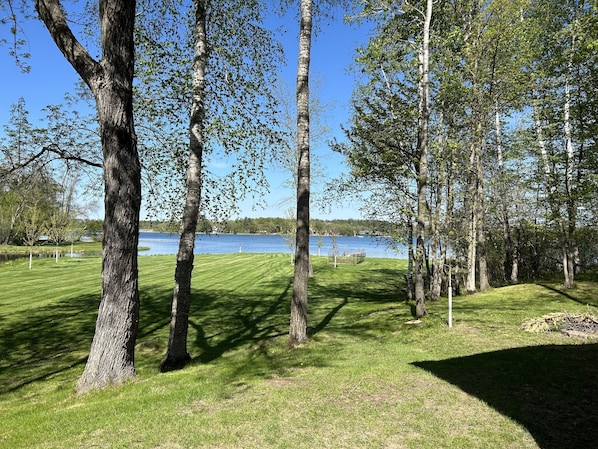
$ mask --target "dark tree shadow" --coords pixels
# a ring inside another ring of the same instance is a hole
[[[527,428],[542,449],[587,449],[597,447],[598,439],[598,344],[580,344],[576,345],[556,345],[516,348],[444,360],[416,362],[412,364],[454,385],[486,402],[500,413],[517,421]]]
[[[95,327],[99,295],[84,295],[49,305],[31,309],[24,313],[19,313],[19,320],[8,326],[3,326],[0,330],[0,393],[13,391],[31,383],[61,373],[86,362],[87,356],[86,352],[89,348]]]
[[[192,299],[192,310],[189,324],[196,334],[195,340],[189,346],[202,352],[191,361],[197,363],[208,363],[243,345],[251,344],[259,348],[263,342],[289,334],[289,323],[290,303],[292,292],[292,277],[285,281],[277,280],[273,281],[276,285],[285,287],[276,296],[266,297],[261,293],[250,289],[241,293],[237,292],[199,289]],[[396,301],[396,297],[382,283],[377,290],[370,288],[364,293],[354,286],[341,285],[335,286],[319,286],[314,279],[310,285],[310,320],[313,324],[309,326],[308,333],[312,336],[326,329],[333,321],[341,309],[349,303],[349,297],[361,297],[360,301],[375,301],[384,303]],[[330,308],[330,303],[324,299],[330,297],[346,299]],[[356,280],[355,285],[367,285],[372,280],[368,277],[362,280]]]
[[[193,304],[212,304],[211,312],[221,312],[219,321],[216,317],[216,322],[220,321],[219,332],[207,335],[203,320],[189,320],[189,325],[195,329],[197,337],[193,345],[202,350],[201,354],[192,361],[196,362],[207,363],[221,357],[224,353],[247,343],[257,343],[283,335],[280,327],[280,323],[277,319],[279,309],[283,309],[292,284],[290,280],[283,291],[273,300],[268,303],[267,298],[249,297],[245,296],[241,299],[230,293],[219,295],[211,291],[198,294],[198,298],[193,299]],[[201,309],[194,316],[202,316]],[[213,309],[215,304],[218,304],[217,310]],[[233,327],[226,324],[233,322]],[[212,328],[215,323],[212,317]],[[223,297],[229,299],[222,302]],[[221,302],[216,302],[217,297]],[[265,304],[268,307],[262,308]],[[213,299],[206,298],[208,296]]]
[[[66,298],[52,304],[18,312],[18,319],[12,320],[12,324],[0,326],[0,394],[16,390],[27,385],[67,371],[77,366],[85,364],[95,329],[99,303],[101,299],[100,293]],[[168,325],[169,321],[171,294],[169,289],[139,288],[142,305],[138,338],[145,338]]]
[[[311,328],[309,334],[312,336],[325,329],[327,325],[331,322],[335,315],[350,301],[346,297],[342,302],[329,311],[326,315],[315,327]]]
[[[598,307],[597,306],[593,304],[580,300],[571,295],[566,292],[556,288],[550,285],[542,283],[538,283],[537,285],[539,285],[551,291],[563,296],[568,299],[583,305],[590,306],[594,308]]]

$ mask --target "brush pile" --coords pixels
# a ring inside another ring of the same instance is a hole
[[[586,313],[582,314],[564,313],[552,313],[539,318],[530,319],[525,321],[522,325],[523,330],[529,332],[542,332],[559,331],[570,337],[589,338],[598,338],[598,318],[592,315]]]

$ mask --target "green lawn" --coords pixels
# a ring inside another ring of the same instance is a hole
[[[102,250],[101,242],[77,242],[72,245],[69,243],[61,243],[58,247],[59,255],[70,255],[72,249],[73,253],[79,255],[100,255]],[[0,255],[29,255],[30,247],[23,245],[0,245]],[[56,251],[56,245],[48,242],[39,245],[35,245],[31,250],[35,258],[38,255],[54,255]]]
[[[386,259],[367,259],[359,265],[334,268],[323,258],[314,258],[315,278],[310,281],[310,343],[290,351],[286,346],[293,271],[287,255],[240,254],[197,257],[189,342],[193,362],[182,371],[161,374],[156,370],[167,343],[175,256],[145,256],[140,258],[141,321],[136,358],[137,380],[83,396],[74,396],[74,384],[82,371],[93,333],[100,294],[100,258],[38,259],[29,271],[25,260],[0,265],[0,448],[437,448],[590,448],[598,439],[598,344],[554,333],[536,334],[521,331],[522,321],[554,312],[598,312],[598,282],[587,280],[571,291],[563,291],[556,282],[510,286],[454,299],[454,328],[447,328],[447,299],[428,304],[430,315],[420,324],[406,324],[412,319],[411,305],[404,302],[401,292],[406,262]]]

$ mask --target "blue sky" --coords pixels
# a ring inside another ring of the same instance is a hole
[[[0,46],[0,63],[2,68],[2,81],[0,89],[0,125],[5,125],[8,121],[10,105],[16,103],[20,97],[25,98],[31,121],[35,124],[36,119],[43,116],[42,108],[48,105],[63,103],[64,94],[72,90],[77,80],[77,75],[58,50],[40,21],[28,21],[23,29],[28,41],[27,51],[32,55],[30,60],[31,72],[23,75],[8,54],[8,46]],[[323,104],[331,105],[327,115],[327,125],[331,132],[327,140],[334,138],[342,139],[341,124],[346,124],[350,117],[349,101],[353,90],[354,77],[349,71],[357,47],[367,41],[370,30],[366,27],[359,28],[344,23],[341,11],[334,20],[328,19],[319,24],[319,30],[312,44],[311,76],[322,81],[318,94]],[[295,193],[283,187],[284,179],[289,175],[279,170],[269,170],[268,175],[271,193],[265,197],[266,208],[254,207],[251,201],[242,202],[240,216],[257,217],[283,216],[292,203],[281,204],[285,198],[290,198]],[[272,24],[280,24],[286,31],[281,38],[287,58],[287,65],[283,68],[282,77],[287,85],[294,86],[298,46],[298,24],[292,13],[283,18],[271,17]],[[346,170],[342,156],[333,152],[325,143],[311,149],[322,163],[326,176],[331,179]],[[321,212],[316,205],[312,204],[312,218],[359,218],[358,204],[337,204],[329,214]],[[2,28],[0,37],[6,38],[7,30]],[[98,216],[102,215],[101,206],[94,213]]]

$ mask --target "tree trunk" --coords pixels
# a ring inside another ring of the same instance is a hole
[[[432,274],[430,284],[430,300],[435,301],[440,298],[442,291],[442,283],[444,276],[444,269],[446,257],[446,245],[440,245],[439,215],[441,208],[442,189],[445,187],[441,183],[436,187],[437,191],[437,199],[434,214],[431,214],[431,224],[432,242],[431,247],[432,267]]]
[[[480,222],[483,212],[483,178],[482,159],[481,155],[483,143],[483,136],[482,113],[479,109],[481,101],[480,87],[477,78],[479,71],[479,61],[475,59],[473,70],[474,77],[472,82],[473,98],[476,103],[473,105],[471,117],[471,137],[469,163],[469,176],[467,192],[467,207],[469,222],[468,230],[467,265],[466,292],[471,293],[476,291],[476,266],[479,266],[479,238],[483,233]]]
[[[520,246],[521,230],[518,226],[515,231],[515,241],[512,252],[512,262],[511,266],[510,279],[512,283],[516,283],[520,280],[518,279],[519,269],[519,250]]]
[[[575,245],[573,237],[576,229],[576,220],[577,206],[573,191],[574,154],[570,115],[571,97],[569,78],[572,74],[573,56],[575,45],[575,34],[573,34],[571,46],[571,55],[568,62],[565,86],[564,121],[563,125],[565,134],[566,152],[565,182],[566,198],[566,219],[562,220],[563,255],[564,284],[565,288],[574,288],[575,266]]]
[[[310,139],[309,116],[309,71],[311,51],[312,16],[312,0],[301,0],[300,5],[301,10],[298,65],[297,74],[297,134],[298,150],[297,205],[296,254],[295,258],[293,292],[291,307],[289,346],[293,346],[308,341],[307,328],[308,283],[309,273],[310,200]]]
[[[193,67],[193,89],[190,120],[190,132],[189,155],[186,182],[186,200],[180,230],[179,244],[175,274],[175,284],[173,296],[169,340],[166,356],[160,365],[160,371],[164,372],[181,368],[191,359],[187,349],[188,324],[191,299],[191,283],[194,260],[194,253],[195,237],[200,208],[201,192],[201,176],[204,141],[205,95],[205,77],[208,55],[208,50],[206,31],[206,9],[204,0],[195,0],[195,55]]]
[[[442,193],[445,186],[444,176],[440,175],[437,179],[437,184],[435,187],[436,195],[436,199],[434,208],[434,212],[430,214],[430,225],[432,238],[430,251],[432,260],[432,274],[430,284],[430,298],[433,302],[440,298],[442,289],[442,282],[444,275],[444,267],[446,252],[446,246],[441,244],[440,227],[439,225],[442,206]],[[439,143],[440,148],[443,148],[441,140]],[[442,159],[442,154],[437,156]]]
[[[407,226],[408,234],[407,238],[408,254],[408,270],[406,280],[406,287],[407,301],[413,300],[414,293],[413,278],[413,274],[414,272],[413,267],[414,259],[413,236],[413,224],[410,216],[407,220]]]
[[[429,111],[429,51],[430,29],[433,1],[427,0],[427,7],[423,27],[422,43],[419,54],[419,60],[420,80],[418,88],[419,101],[418,112],[418,140],[417,144],[419,156],[417,163],[417,205],[415,271],[415,316],[419,318],[427,315],[425,300],[425,286],[423,272],[424,268],[425,252],[424,242],[425,236],[425,221],[427,212],[427,192],[428,172],[427,161],[428,155]]]
[[[480,291],[484,291],[489,290],[490,286],[487,269],[486,247],[485,232],[481,222],[479,227],[478,246],[478,257],[479,277]]]
[[[448,221],[449,198],[448,195],[450,191],[447,182],[450,175],[448,167],[450,163],[447,158],[447,146],[446,137],[443,132],[444,126],[444,116],[441,105],[438,127],[440,131],[438,141],[439,153],[435,156],[442,162],[439,166],[438,171],[438,175],[435,188],[436,198],[434,208],[434,212],[430,214],[431,232],[432,238],[431,251],[433,259],[433,264],[432,277],[430,285],[430,299],[434,301],[440,298],[442,291],[442,283],[445,276],[444,272],[446,261],[446,250],[448,242],[448,238],[445,239],[444,244],[441,243],[440,226],[443,198],[443,191],[447,188],[447,206],[445,210],[446,223],[450,222]]]
[[[125,380],[135,375],[134,360],[134,348],[137,335],[139,308],[137,252],[139,228],[139,211],[141,198],[140,167],[136,149],[136,141],[133,128],[132,97],[127,98],[122,90],[116,89],[96,96],[102,131],[102,144],[104,157],[105,209],[103,232],[102,297],[99,309],[95,332],[86,366],[77,386],[77,391],[81,393]]]
[[[489,289],[490,285],[488,276],[486,252],[485,208],[484,207],[484,173],[482,152],[481,147],[478,153],[477,172],[477,207],[478,237],[478,257],[479,277],[480,291],[485,291]]]
[[[507,195],[506,180],[506,176],[504,167],[503,148],[502,141],[501,124],[498,101],[496,101],[495,120],[495,127],[496,143],[498,170],[499,174],[498,187],[498,192],[500,197],[502,213],[504,251],[503,274],[502,272],[503,281],[506,280],[508,272],[512,272],[513,260],[513,244],[511,236],[510,220]]]
[[[468,225],[467,250],[467,275],[465,288],[467,292],[471,293],[476,291],[476,272],[478,227],[477,216],[478,201],[476,183],[477,185],[477,173],[475,172],[476,156],[476,143],[472,142],[470,161],[470,177],[468,189],[468,217],[469,221]]]
[[[135,14],[135,1],[115,0],[100,1],[100,10],[102,58],[100,62],[95,61],[76,39],[69,28],[62,6],[58,0],[36,0],[36,9],[58,47],[94,94],[99,119],[103,158],[105,193],[105,208],[102,265],[102,298],[100,303],[95,332],[86,366],[77,386],[77,392],[82,393],[130,378],[135,375],[134,360],[134,350],[138,329],[139,307],[137,254],[141,195],[140,171],[133,117],[132,91],[134,67],[134,48],[133,37]]]

